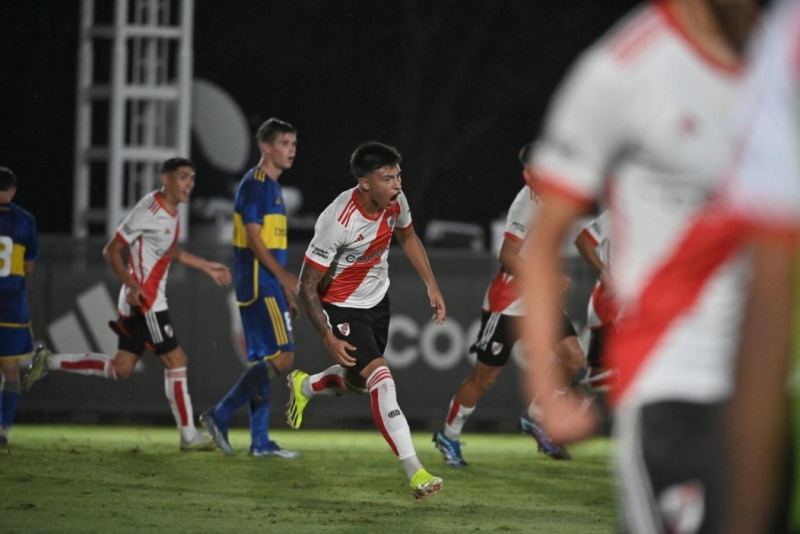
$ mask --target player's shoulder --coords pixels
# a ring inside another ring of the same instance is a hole
[[[30,212],[18,204],[14,203],[11,203],[10,206],[12,212],[16,214],[16,216],[21,218],[29,222],[35,223],[36,220],[34,215]]]
[[[665,7],[661,3],[649,2],[635,8],[622,18],[602,36],[586,54],[592,61],[620,71],[625,71],[658,50],[659,45],[672,34],[670,19]]]
[[[342,227],[348,227],[353,218],[358,214],[359,210],[356,198],[356,186],[340,193],[329,205],[323,213],[329,219],[326,224],[336,224]]]

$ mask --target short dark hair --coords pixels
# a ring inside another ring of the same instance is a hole
[[[17,177],[13,171],[9,168],[0,166],[0,191],[5,192],[17,188],[18,181]]]
[[[358,179],[374,171],[383,167],[399,164],[402,160],[402,156],[396,148],[379,142],[372,141],[363,144],[356,148],[351,157],[350,162],[351,170],[354,176]]]
[[[297,132],[296,128],[289,123],[273,117],[265,121],[258,129],[255,137],[258,143],[268,143],[272,144],[280,134],[296,134]]]
[[[167,160],[162,163],[161,170],[161,174],[170,174],[176,171],[181,167],[187,166],[191,168],[196,171],[196,167],[194,163],[190,160],[186,158],[180,157],[175,157]]]
[[[525,166],[529,163],[535,146],[535,142],[530,142],[522,147],[519,152],[518,156],[521,164]]]

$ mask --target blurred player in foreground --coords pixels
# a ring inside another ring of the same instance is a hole
[[[425,470],[417,456],[407,421],[398,404],[394,379],[383,356],[387,344],[390,318],[388,264],[389,245],[394,234],[424,283],[434,312],[432,319],[441,325],[446,316],[445,303],[430,267],[425,249],[413,228],[409,206],[401,186],[401,155],[392,147],[376,142],[369,142],[357,147],[351,158],[351,168],[358,185],[341,193],[323,212],[317,220],[314,236],[307,250],[300,276],[300,299],[311,322],[336,364],[315,375],[296,370],[289,375],[290,400],[287,415],[289,425],[296,429],[300,427],[304,410],[310,398],[351,393],[369,393],[375,423],[406,471],[414,497],[422,498],[442,490],[443,480]]]
[[[163,163],[161,169],[162,188],[144,196],[122,222],[103,250],[104,258],[122,284],[118,302],[119,319],[110,323],[118,337],[118,352],[113,356],[95,353],[56,354],[39,347],[36,352],[25,380],[25,390],[29,390],[51,370],[101,377],[112,380],[129,378],[142,354],[147,350],[158,356],[165,368],[164,378],[165,392],[180,435],[180,446],[183,451],[212,450],[217,448],[208,436],[196,430],[187,380],[187,358],[179,344],[169,314],[165,290],[171,261],[177,261],[204,272],[218,285],[231,284],[231,274],[226,266],[188,253],[177,246],[179,231],[178,205],[188,201],[195,184],[195,166],[189,159],[172,157]],[[128,267],[124,261],[122,252],[128,248]]]
[[[729,163],[735,146],[735,110],[742,79],[742,51],[755,15],[755,4],[748,0],[664,0],[639,7],[582,56],[555,98],[533,161],[537,187],[541,189],[544,204],[534,224],[523,283],[527,309],[524,331],[531,360],[529,384],[543,410],[545,428],[554,440],[573,441],[594,433],[598,412],[546,371],[551,359],[549,349],[557,337],[560,310],[558,246],[573,220],[606,192],[614,223],[615,291],[620,307],[619,329],[608,342],[609,363],[618,375],[610,394],[614,408],[615,466],[624,530],[640,534],[654,532],[718,532],[723,503],[722,475],[727,468],[724,455],[724,404],[731,394],[733,353],[738,336],[743,296],[742,261],[734,261],[737,249],[731,240],[714,241],[712,230],[697,222]]]
[[[0,447],[7,446],[11,428],[20,398],[20,359],[33,354],[33,344],[26,288],[26,277],[32,272],[39,253],[37,226],[34,216],[18,205],[12,202],[18,187],[18,177],[8,168],[0,166],[0,374],[2,378],[0,385]]]

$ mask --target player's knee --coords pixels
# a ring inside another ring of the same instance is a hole
[[[114,358],[113,363],[115,375],[117,379],[127,379],[132,375],[135,365],[125,360],[115,359]]]

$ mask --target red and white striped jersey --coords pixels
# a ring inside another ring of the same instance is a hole
[[[725,397],[731,390],[731,353],[736,342],[741,309],[740,264],[731,261],[716,269],[700,269],[707,262],[719,266],[729,250],[716,250],[689,239],[690,234],[704,230],[693,225],[695,218],[702,212],[730,162],[735,144],[735,105],[741,93],[742,67],[718,64],[688,36],[665,2],[655,2],[638,8],[582,56],[558,92],[533,161],[540,187],[587,205],[604,193],[612,215],[615,290],[621,310],[621,329],[609,346],[610,362],[619,372],[619,387],[612,392],[623,402],[652,402],[669,398],[708,403]],[[697,245],[688,249],[687,240]]]
[[[767,231],[794,234],[800,226],[800,134],[797,111],[800,104],[800,1],[785,1],[774,8],[756,39],[746,87],[743,121],[744,136],[725,195],[726,203],[747,220]]]
[[[318,290],[321,300],[338,306],[367,309],[377,305],[384,297],[389,287],[388,268],[388,256],[391,239],[395,228],[405,229],[411,226],[412,220],[407,199],[401,192],[395,204],[389,209],[381,210],[373,217],[363,210],[358,198],[358,187],[342,192],[322,213],[315,224],[315,234],[305,254],[305,263],[326,273]]]
[[[501,268],[492,281],[485,294],[482,309],[488,312],[499,312],[505,315],[514,316],[520,316],[524,314],[524,309],[520,296],[519,287],[512,274]],[[530,230],[532,220],[537,210],[540,201],[538,197],[534,197],[530,188],[526,184],[517,194],[508,211],[504,231],[504,239],[524,242]]]
[[[179,218],[177,212],[171,213],[164,203],[159,192],[155,191],[142,198],[117,228],[115,237],[130,246],[129,261],[129,272],[144,291],[146,300],[141,308],[142,312],[153,311],[162,311],[167,309],[167,301],[165,292],[167,276],[171,259],[170,251],[177,243],[179,232]],[[128,288],[123,285],[119,294],[118,307],[121,314],[129,315],[133,312],[126,300]]]

